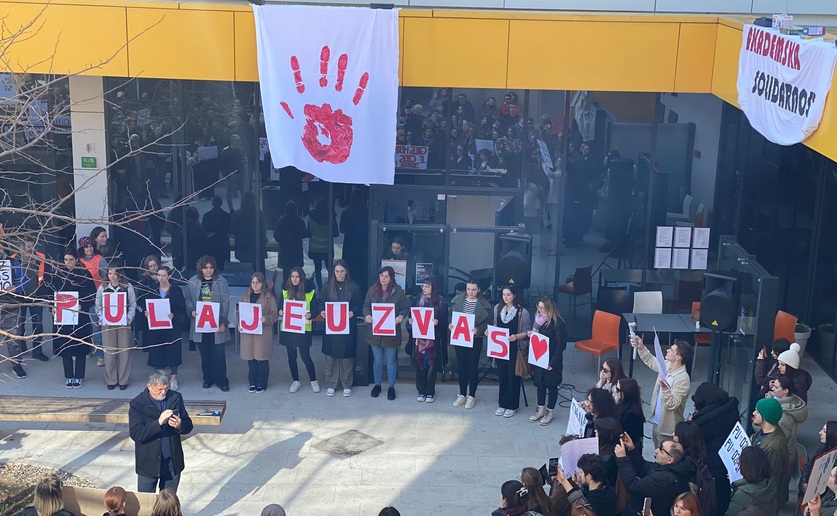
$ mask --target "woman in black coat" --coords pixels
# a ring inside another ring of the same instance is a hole
[[[538,302],[537,309],[532,331],[529,332],[530,340],[534,332],[549,338],[549,359],[547,368],[533,367],[533,374],[534,382],[537,387],[537,406],[536,413],[528,418],[530,422],[540,421],[540,425],[546,426],[554,419],[554,410],[558,396],[558,386],[562,383],[563,367],[563,353],[566,348],[567,331],[565,322],[560,315],[553,299],[549,297],[544,297]],[[531,339],[528,352],[532,354]]]
[[[179,387],[176,377],[179,367],[182,363],[182,334],[189,330],[187,313],[184,295],[179,287],[170,283],[170,268],[161,266],[157,274],[158,281],[157,290],[147,293],[145,300],[168,299],[170,304],[170,314],[155,314],[157,320],[166,317],[172,321],[172,329],[150,329],[146,331],[146,343],[148,354],[148,366],[158,369],[167,368],[171,371],[171,379],[170,388],[176,391]]]
[[[690,419],[701,428],[706,446],[706,456],[705,463],[715,479],[717,503],[717,513],[722,514],[726,512],[729,505],[731,496],[730,485],[726,468],[720,458],[718,452],[739,419],[739,403],[736,397],[730,397],[726,391],[711,383],[705,382],[698,387],[692,397],[695,407],[695,411]]]
[[[357,319],[362,313],[363,294],[358,284],[352,281],[347,264],[344,260],[339,259],[334,262],[331,279],[320,291],[319,297],[322,304],[321,316],[326,320],[325,303],[330,302],[348,302],[348,314],[349,334],[324,334],[322,340],[322,350],[325,356],[325,378],[326,394],[330,397],[335,395],[338,384],[342,384],[343,396],[350,397],[352,393],[354,360],[356,353],[357,331]]]
[[[277,221],[273,236],[278,245],[278,266],[284,271],[283,283],[287,282],[292,268],[304,266],[303,247],[303,240],[310,235],[303,219],[298,215],[296,202],[288,201],[285,206],[284,213]]]
[[[86,268],[78,262],[78,256],[76,250],[69,247],[64,251],[63,266],[58,267],[51,276],[49,288],[55,293],[64,292],[78,292],[79,298],[79,309],[77,325],[56,325],[55,335],[53,339],[53,354],[62,357],[66,382],[65,388],[80,388],[85,375],[86,365],[86,357],[90,350],[92,327],[89,315],[92,311],[96,295],[96,289],[92,277]]]
[[[619,400],[617,407],[620,423],[623,429],[631,438],[636,449],[641,453],[643,448],[645,417],[642,410],[642,402],[640,386],[636,380],[632,378],[620,378],[616,384],[616,393]]]

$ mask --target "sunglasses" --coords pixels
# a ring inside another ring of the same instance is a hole
[[[664,453],[670,457],[673,458],[673,457],[669,452],[664,449],[664,443],[661,443],[659,447],[658,446],[658,450]]]

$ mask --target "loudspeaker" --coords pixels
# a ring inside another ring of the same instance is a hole
[[[739,281],[738,274],[733,271],[717,271],[713,272],[705,272],[700,309],[700,320],[701,324],[715,331],[734,331],[738,315],[739,295]]]
[[[505,234],[499,236],[500,252],[496,267],[496,277],[499,285],[513,284],[522,289],[529,288],[531,280],[532,244],[531,246],[531,236],[515,234]]]

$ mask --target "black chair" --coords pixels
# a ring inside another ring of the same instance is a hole
[[[625,335],[628,329],[627,323],[622,316],[623,313],[630,313],[633,309],[633,296],[635,289],[620,287],[612,287],[600,286],[597,295],[597,310],[613,314],[619,316],[621,320],[620,322],[619,335]],[[621,341],[620,339],[619,357],[621,360]]]
[[[593,305],[592,284],[592,266],[577,268],[572,276],[568,277],[566,283],[559,287],[559,293],[567,294],[570,298],[569,303],[573,310],[573,316],[576,317],[577,311],[578,297],[589,294],[590,296],[590,310],[592,319],[594,309]]]

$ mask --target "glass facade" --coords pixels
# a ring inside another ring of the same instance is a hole
[[[36,235],[39,251],[59,255],[61,247],[73,241],[75,208],[73,193],[73,160],[71,140],[71,123],[68,78],[44,75],[0,73],[0,119],[3,125],[0,135],[0,188],[4,195],[0,203],[4,209],[1,221],[7,233]]]

